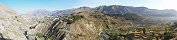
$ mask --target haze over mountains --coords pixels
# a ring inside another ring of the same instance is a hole
[[[163,40],[167,39],[171,39],[175,40],[176,38],[176,33],[175,36],[171,34],[175,33],[176,26],[175,22],[177,19],[175,19],[177,16],[177,11],[175,10],[169,9],[171,10],[165,10],[149,9],[145,7],[138,7],[126,6],[116,5],[104,6],[94,7],[96,8],[84,7],[76,8],[63,10],[49,11],[41,9],[36,11],[30,12],[28,13],[30,14],[22,15],[18,14],[18,12],[16,12],[13,10],[9,8],[4,6],[5,5],[0,4],[0,15],[1,13],[0,20],[0,40],[117,40],[121,39],[120,40],[126,39],[125,40],[137,39],[137,40],[142,38],[142,39],[146,40],[157,39],[163,39]],[[141,28],[142,28],[143,32],[141,32]],[[138,30],[140,30],[140,32],[136,32]],[[165,32],[162,30],[166,30]],[[153,32],[150,31],[154,30],[153,31]],[[170,29],[165,29],[168,28]]]
[[[107,13],[112,14],[119,14],[132,13],[140,13],[138,14],[142,13],[140,14],[146,14],[152,16],[168,16],[168,15],[172,16],[176,16],[175,12],[176,14],[177,12],[177,11],[172,9],[161,10],[155,9],[149,9],[146,7],[135,7],[129,6],[116,5],[112,5],[108,6],[101,6],[93,8],[85,7],[76,8],[72,9],[63,10],[49,11],[54,13],[49,13],[47,11],[46,9],[42,9],[34,11],[34,14],[33,12],[32,14],[40,15],[40,14],[41,11],[41,14],[43,10],[43,12],[47,12],[48,14],[53,14],[53,15],[58,14],[63,14],[61,13],[65,14],[70,13],[73,11],[74,13],[74,10],[81,10],[82,9],[87,10],[91,10],[104,11],[104,13],[105,13],[109,14]],[[39,12],[39,13],[35,13],[36,12],[38,12]],[[52,16],[50,15],[49,15],[47,16]],[[43,14],[45,14],[48,15],[45,13]]]
[[[149,20],[150,19],[159,20],[157,21],[161,20],[171,22],[172,21],[176,21],[177,20],[176,16],[177,18],[177,11],[172,9],[161,10],[155,9],[149,9],[146,7],[135,7],[129,6],[115,5],[111,5],[109,6],[101,6],[93,8],[87,7],[83,7],[71,9],[63,10],[50,11],[44,10],[46,9],[42,10],[33,11],[35,12],[31,13],[32,12],[28,13],[34,16],[38,15],[39,16],[56,16],[60,15],[61,16],[71,14],[77,13],[83,11],[87,11],[91,10],[101,12],[104,14],[114,16],[119,16],[117,15],[122,16],[120,15],[124,16],[128,16],[126,17],[131,16],[137,18],[135,16],[139,17],[140,19],[142,16],[143,19],[148,19]],[[148,20],[144,20],[146,21]]]

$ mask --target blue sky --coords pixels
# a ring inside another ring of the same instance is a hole
[[[1,3],[17,11],[18,12],[24,13],[25,12],[36,10],[40,9],[55,10],[61,10],[75,8],[81,7],[83,6],[94,7],[102,5],[122,5],[129,6],[133,6],[137,7],[142,6],[154,9],[177,9],[177,3],[176,3],[177,1],[175,0],[167,0],[169,1],[165,0],[0,0],[0,4]]]

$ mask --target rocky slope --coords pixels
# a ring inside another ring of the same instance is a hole
[[[8,39],[21,40],[27,40],[23,34],[23,31],[27,28],[28,24],[27,26],[27,21],[26,21],[19,15],[17,15],[15,11],[11,9],[4,6],[5,5],[0,4],[0,15],[1,13],[0,18],[0,29],[1,39]]]

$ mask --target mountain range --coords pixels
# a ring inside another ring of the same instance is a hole
[[[33,16],[39,15],[42,16],[62,16],[72,14],[78,13],[84,11],[93,11],[100,12],[106,15],[115,16],[123,16],[128,18],[129,19],[134,19],[134,20],[139,22],[141,21],[147,24],[151,23],[151,24],[154,24],[152,23],[153,22],[155,23],[164,22],[164,23],[173,22],[177,20],[176,15],[177,17],[177,11],[172,9],[160,10],[154,9],[150,9],[146,7],[137,7],[127,6],[115,5],[111,5],[109,6],[101,6],[93,8],[87,7],[83,7],[70,9],[64,10],[58,10],[54,11],[40,10],[35,11],[32,13],[28,13],[31,14]],[[150,22],[148,21],[152,21],[152,22],[151,22]]]
[[[177,11],[172,9],[159,10],[155,9],[149,9],[146,7],[137,7],[127,6],[115,5],[112,5],[108,6],[101,6],[93,8],[85,7],[76,8],[72,9],[62,10],[50,11],[50,12],[44,9],[42,10],[43,9],[39,10],[33,12],[35,13],[30,13],[33,14],[37,15],[50,16],[57,16],[63,14],[71,14],[75,12],[82,11],[93,10],[101,12],[105,14],[123,14],[130,13],[143,14],[147,16],[153,16],[164,17],[168,16],[166,17],[172,16],[176,16]],[[43,12],[46,12],[42,14],[39,14]]]
[[[172,40],[176,40],[176,28],[177,22],[176,24],[177,11],[172,9],[163,10],[151,9],[150,9],[146,7],[138,7],[126,6],[116,5],[104,6],[94,7],[96,8],[84,7],[77,8],[62,10],[50,11],[43,9],[38,10],[30,12],[27,14],[22,15],[12,9],[9,8],[1,4],[0,5],[0,15],[1,13],[0,20],[0,40],[134,40],[149,40],[158,39],[167,40],[171,39]]]

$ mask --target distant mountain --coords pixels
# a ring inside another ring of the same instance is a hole
[[[93,8],[85,7],[76,8],[72,9],[64,10],[58,10],[54,11],[40,10],[34,11],[31,13],[35,15],[34,16],[40,15],[41,16],[46,16],[46,15],[50,16],[54,16],[68,14],[76,13],[80,11],[85,11],[92,10],[101,12],[105,14],[122,14],[131,13],[142,14],[148,16],[164,17],[167,17],[176,16],[177,12],[176,10],[170,9],[164,10],[150,9],[146,7],[138,7],[126,6],[116,5],[112,5],[110,6],[101,6]]]
[[[161,10],[153,9],[149,9],[145,7],[137,7],[127,6],[113,5],[111,6],[102,6],[96,7],[96,9],[106,14],[119,14],[132,13],[141,14],[149,16],[163,17],[165,17],[176,16],[177,12],[177,11],[173,10]],[[174,14],[175,14],[175,15],[174,16]]]
[[[109,6],[101,6],[93,8],[87,7],[83,7],[71,9],[63,10],[50,11],[44,10],[39,10],[32,12],[33,16],[63,16],[71,14],[75,14],[79,13],[83,11],[98,12],[100,12],[106,15],[113,16],[125,17],[129,20],[132,20],[136,23],[140,23],[138,22],[145,23],[150,23],[150,24],[162,22],[163,20],[163,22],[167,22],[176,21],[177,19],[177,18],[174,17],[177,17],[177,11],[172,9],[163,10],[151,9],[150,9],[146,7],[137,7],[127,6],[115,5],[111,5]],[[150,21],[152,22],[149,22]]]
[[[176,16],[177,18],[177,11],[172,9],[166,10],[160,10],[154,9],[150,9],[146,7],[138,7],[126,6],[117,5],[113,5],[109,6],[100,6],[93,9],[97,9],[96,10],[103,13],[107,15],[114,16],[120,16],[125,17],[131,20],[134,20],[136,24],[137,22],[140,23],[138,22],[147,24],[151,23],[149,24],[153,24],[156,23],[154,24],[161,22],[159,23],[163,22],[167,22],[166,23],[174,21],[176,21],[177,20]]]
[[[45,9],[41,9],[37,10],[31,11],[25,14],[25,15],[38,16],[50,16],[52,12]]]
[[[129,19],[134,20],[136,24],[138,21],[138,23],[141,22],[142,24],[142,22],[146,24],[148,23],[149,25],[149,23],[152,24],[162,22],[167,22],[176,21],[177,19],[177,18],[174,17],[177,17],[177,11],[175,10],[169,9],[171,10],[161,10],[153,9],[149,9],[146,7],[138,7],[126,6],[116,5],[113,5],[109,6],[100,6],[95,8],[96,10],[103,13],[107,15],[114,16],[120,16],[125,17]]]

